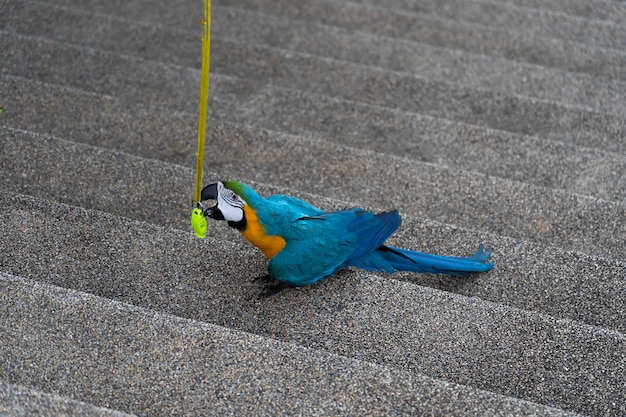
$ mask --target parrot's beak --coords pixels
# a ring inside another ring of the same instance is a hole
[[[214,183],[207,186],[201,191],[201,200],[217,200],[218,196],[218,184]],[[207,209],[204,212],[205,217],[208,217],[217,220],[225,220],[223,214],[217,205]]]
[[[203,212],[206,218],[207,217],[211,218],[215,220],[225,220],[225,219],[220,209],[216,206],[209,208]]]
[[[215,183],[207,186],[201,191],[201,201],[208,200],[216,200],[218,196],[218,185],[219,184]]]

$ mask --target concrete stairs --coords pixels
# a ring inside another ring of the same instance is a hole
[[[198,240],[189,229],[197,120],[202,2],[0,0],[0,172],[0,264],[1,302],[0,415],[429,415],[626,415],[626,275],[624,245],[626,234],[626,102],[626,7],[615,1],[391,1],[383,7],[372,1],[221,0],[213,3],[212,67],[205,183],[228,178],[244,180],[266,195],[278,192],[295,195],[327,210],[357,205],[377,210],[399,208],[405,222],[391,240],[394,245],[443,254],[467,255],[482,243],[494,250],[494,271],[466,278],[410,274],[380,275],[351,270],[314,285],[260,300],[263,284],[251,280],[265,273],[266,259],[223,224],[210,223],[207,240]]]

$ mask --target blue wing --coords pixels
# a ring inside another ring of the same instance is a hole
[[[354,212],[356,216],[347,226],[347,230],[353,237],[352,245],[353,251],[341,267],[354,266],[363,257],[381,247],[388,237],[397,230],[401,223],[401,219],[397,211],[385,212],[374,215],[373,213],[364,211],[356,208]]]
[[[400,217],[396,211],[376,215],[358,208],[353,209],[302,217],[294,220],[282,235],[287,243],[284,249],[271,260],[269,267],[270,273],[275,279],[297,285],[307,285],[323,278],[343,268],[358,264],[358,260],[379,247],[400,225]]]

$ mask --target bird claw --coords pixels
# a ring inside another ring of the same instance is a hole
[[[259,281],[267,282],[271,282],[275,280],[268,274],[265,275],[259,276],[252,279],[252,281],[253,283]]]
[[[271,296],[273,296],[289,288],[293,288],[294,286],[288,283],[282,282],[281,282],[274,284],[265,286],[263,292],[259,294],[259,298],[267,298]]]

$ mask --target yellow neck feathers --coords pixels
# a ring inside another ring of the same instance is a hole
[[[271,259],[284,248],[286,242],[282,237],[274,235],[274,236],[267,235],[264,227],[260,223],[255,210],[246,205],[243,208],[245,215],[247,227],[241,232],[243,236],[255,246],[260,249],[267,258]]]

